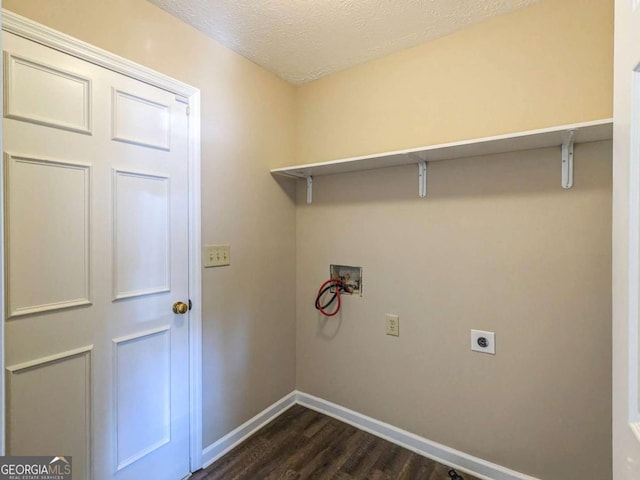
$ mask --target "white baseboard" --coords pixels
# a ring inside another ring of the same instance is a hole
[[[481,459],[432,441],[338,405],[320,398],[301,392],[296,392],[296,403],[325,414],[407,449],[438,462],[452,467],[461,472],[465,472],[483,480],[540,480],[535,478]]]
[[[540,480],[533,477],[484,460],[424,438],[315,396],[298,391],[293,391],[234,430],[203,450],[204,469],[293,405],[298,404],[332,417],[426,457],[483,480]]]
[[[258,430],[281,414],[296,403],[296,391],[294,391],[284,397],[265,409],[243,424],[204,449],[202,453],[203,468],[207,467],[253,434]]]

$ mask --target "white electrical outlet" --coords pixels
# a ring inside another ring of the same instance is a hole
[[[476,330],[471,329],[471,349],[482,353],[493,354],[495,355],[495,333],[486,331]]]
[[[220,245],[205,245],[204,250],[203,257],[204,267],[214,267],[230,265],[230,245],[226,244],[222,244]]]
[[[393,336],[399,336],[399,316],[392,314],[386,314],[386,334]]]

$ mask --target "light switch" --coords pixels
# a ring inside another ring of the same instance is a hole
[[[214,267],[230,265],[230,244],[220,244],[218,245],[205,245],[203,257],[204,267]]]

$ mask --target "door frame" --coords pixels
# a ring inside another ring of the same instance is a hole
[[[202,468],[202,360],[201,343],[202,339],[201,294],[201,189],[200,166],[201,161],[200,140],[200,90],[163,74],[96,47],[7,10],[2,9],[0,18],[3,30],[123,75],[157,87],[176,95],[176,100],[186,103],[189,107],[188,128],[188,155],[189,261],[189,296],[193,306],[189,314],[189,328],[190,452],[190,468],[192,472]],[[4,444],[5,430],[4,426],[5,396],[2,388],[0,399],[1,454],[4,454]],[[0,341],[4,336],[4,309],[2,309],[3,322],[0,331]],[[4,353],[0,357],[0,372],[4,373]],[[4,208],[4,199],[0,195],[0,213]],[[4,259],[4,253],[2,248],[0,266]],[[5,238],[1,237],[0,246]]]

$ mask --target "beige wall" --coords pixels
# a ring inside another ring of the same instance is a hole
[[[612,113],[613,0],[543,0],[540,4],[496,18],[435,41],[340,72],[303,86],[297,93],[297,163],[307,163],[487,136],[610,117]]]
[[[574,189],[560,188],[560,151],[554,149],[430,164],[427,199],[418,199],[416,166],[314,178],[314,205],[305,205],[303,181],[299,183],[297,219],[297,388],[465,452],[545,480],[610,480],[611,476],[611,142],[577,146]],[[613,2],[606,0],[544,0],[540,4],[395,55],[326,77],[298,89],[297,162],[303,163],[610,117],[612,113],[612,68]],[[321,321],[312,305],[317,288],[327,275],[330,262],[364,266],[364,298],[347,298],[341,319]],[[471,328],[496,331],[497,356],[488,356],[469,351]],[[400,314],[400,338],[385,336],[385,313]]]
[[[293,154],[294,88],[143,0],[3,0],[5,8],[200,88],[202,95],[202,243],[230,242],[232,247],[232,266],[203,270],[203,357],[204,446],[208,445],[294,389],[295,339],[295,303],[293,282],[285,283],[295,272],[295,207],[291,190],[277,184],[267,170],[278,163],[291,163]],[[273,279],[276,274],[280,277],[276,295]]]

